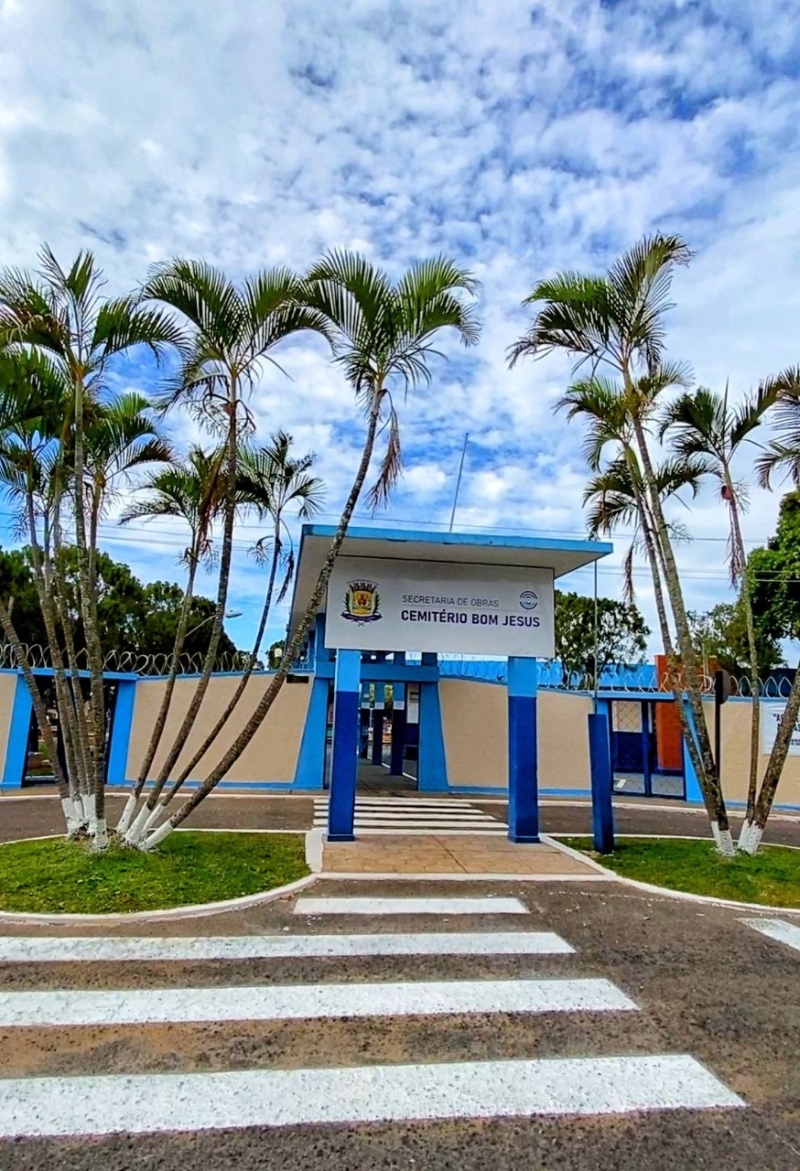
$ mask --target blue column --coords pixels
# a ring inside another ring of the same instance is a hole
[[[643,774],[645,795],[651,796],[650,741],[650,702],[644,699],[641,703],[641,733]]]
[[[312,689],[293,781],[295,787],[306,789],[320,789],[324,788],[325,756],[329,691],[329,680],[325,678],[314,678],[310,682]]]
[[[2,783],[3,787],[21,788],[25,770],[32,709],[32,699],[21,673],[17,675],[9,727]]]
[[[598,711],[588,715],[594,847],[597,852],[602,854],[614,852],[614,833],[609,719],[605,711]]]
[[[385,684],[375,683],[375,699],[373,717],[373,734],[371,764],[378,766],[383,763],[383,741],[385,694]]]
[[[106,784],[110,786],[125,786],[127,778],[127,762],[133,721],[137,680],[120,680],[117,685],[117,692],[110,738],[106,776]]]
[[[332,841],[354,841],[354,822],[357,764],[359,745],[361,655],[359,651],[339,650],[336,659],[332,758],[328,826],[328,839]]]
[[[539,841],[537,719],[538,663],[534,658],[508,657],[508,719],[509,801],[508,812],[510,840],[521,843],[535,843]]]
[[[448,787],[447,772],[438,683],[423,682],[419,688],[419,738],[418,761],[418,791],[446,791]],[[422,666],[435,666],[439,663],[437,654],[430,652],[422,652]]]
[[[390,774],[394,776],[401,776],[404,770],[405,738],[407,722],[405,702],[406,690],[404,683],[394,683],[393,688],[390,763]]]

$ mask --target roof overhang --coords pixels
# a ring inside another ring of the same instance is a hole
[[[391,529],[350,527],[343,543],[340,556],[384,558],[403,560],[552,569],[555,579],[593,563],[614,551],[611,542],[523,537],[514,535],[447,533]],[[290,634],[296,628],[311,595],[336,531],[336,526],[307,524],[302,529],[289,622]],[[318,611],[325,611],[327,601],[324,596]]]

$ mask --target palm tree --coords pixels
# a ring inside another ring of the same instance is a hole
[[[89,542],[91,549],[96,548],[99,521],[108,505],[118,492],[120,486],[131,486],[134,471],[155,463],[169,464],[173,459],[172,449],[162,436],[156,423],[150,416],[148,399],[136,393],[124,393],[99,404],[88,420],[85,432],[85,473],[88,502]]]
[[[648,379],[663,365],[665,313],[672,307],[669,296],[674,269],[689,262],[692,253],[679,237],[659,234],[638,242],[615,262],[604,277],[568,272],[538,283],[524,304],[537,306],[530,329],[508,351],[511,365],[524,356],[537,357],[553,352],[569,353],[580,367],[588,363],[593,374],[603,366],[619,377],[640,464],[647,509],[652,519],[655,554],[668,596],[699,748],[700,767],[698,776],[719,850],[729,856],[734,850],[726,808],[713,756],[697,675],[690,628],[668,525],[658,492],[656,471],[649,447],[649,413],[642,410],[642,392],[649,401]]]
[[[609,534],[621,523],[634,525],[634,537],[623,563],[623,577],[626,596],[633,599],[633,560],[636,549],[641,546],[646,554],[652,577],[655,603],[668,669],[668,680],[676,701],[676,708],[693,765],[697,771],[703,766],[695,742],[690,733],[683,703],[682,683],[667,612],[657,551],[655,528],[640,460],[636,450],[630,400],[616,383],[595,374],[575,381],[556,405],[556,409],[566,409],[568,419],[582,418],[588,425],[582,453],[594,474],[584,494],[584,503],[593,505],[588,518],[590,535]],[[634,404],[641,417],[648,421],[652,418],[659,394],[672,385],[680,385],[682,370],[665,365],[641,381]],[[656,490],[661,500],[676,496],[687,485],[695,495],[702,466],[696,461],[688,461],[684,472],[668,463],[656,470]],[[685,536],[680,526],[670,521],[670,531],[675,538]],[[614,454],[610,463],[603,467],[604,452],[610,445]]]
[[[741,514],[747,507],[746,486],[734,479],[733,462],[743,443],[752,441],[752,435],[776,401],[777,390],[774,384],[767,382],[735,406],[729,403],[729,388],[727,384],[722,395],[700,386],[694,393],[687,393],[668,405],[661,422],[661,438],[671,434],[673,448],[679,460],[693,460],[699,457],[709,462],[709,473],[718,481],[720,499],[727,505],[729,517],[729,565],[732,586],[739,586],[745,616],[750,666],[751,718],[751,736],[747,808],[739,843],[740,849],[746,844],[754,818],[757,790],[760,743],[760,681],[754,617],[747,573],[747,557],[741,530]]]
[[[271,608],[278,567],[283,562],[286,569],[277,601],[282,601],[294,575],[294,556],[292,538],[285,518],[288,507],[295,506],[298,519],[308,520],[320,510],[323,494],[323,480],[308,474],[316,458],[310,453],[295,459],[291,453],[293,438],[284,431],[279,431],[268,446],[243,450],[240,464],[239,489],[243,503],[255,510],[260,520],[269,520],[272,527],[270,538],[256,543],[255,552],[259,561],[266,558],[266,547],[271,546],[270,566],[263,607],[251,654],[246,667],[231,699],[217,722],[189,761],[181,770],[162,802],[162,808],[169,805],[183,784],[203,758],[238,705],[256,665]],[[284,540],[288,544],[284,554]]]
[[[201,563],[211,564],[213,555],[212,532],[214,523],[224,512],[227,489],[223,465],[225,452],[222,446],[208,453],[196,444],[189,449],[185,460],[155,473],[144,487],[147,494],[132,502],[120,517],[120,523],[157,518],[180,518],[189,529],[189,542],[180,559],[187,566],[187,577],[165,689],[158,715],[133,788],[116,829],[120,836],[128,831],[140,796],[145,785],[167,721],[188,629],[197,570]]]
[[[69,269],[63,269],[48,246],[43,248],[35,276],[12,268],[0,275],[0,348],[31,357],[42,353],[68,393],[53,477],[50,523],[53,546],[53,578],[55,603],[60,609],[65,639],[69,639],[68,618],[65,612],[63,583],[58,566],[65,496],[71,491],[80,583],[80,608],[85,630],[91,685],[91,730],[83,729],[81,713],[62,711],[62,721],[71,721],[72,740],[79,744],[83,782],[93,796],[90,818],[97,848],[103,848],[106,840],[104,809],[104,706],[101,647],[97,630],[97,601],[92,587],[96,551],[87,532],[87,503],[85,495],[87,409],[105,400],[115,359],[139,346],[145,346],[158,358],[182,339],[165,311],[145,305],[130,297],[104,298],[101,291],[104,281],[91,252],[81,251]]]
[[[416,264],[397,283],[359,254],[335,251],[322,258],[307,274],[300,294],[306,306],[321,317],[333,345],[334,361],[342,368],[366,419],[366,434],[356,474],[329,550],[301,620],[287,641],[279,668],[241,733],[198,789],[169,820],[159,826],[144,845],[151,849],[190,814],[230,769],[252,739],[282,687],[320,603],[368,474],[380,426],[387,431],[385,452],[368,498],[374,507],[387,499],[400,471],[401,457],[399,422],[392,394],[398,389],[405,393],[430,382],[429,360],[439,352],[434,348],[442,331],[451,327],[466,346],[477,343],[480,328],[474,308],[463,300],[462,293],[473,294],[477,286],[472,276],[447,258],[440,257]]]
[[[764,387],[775,395],[775,405],[772,412],[773,437],[756,462],[759,483],[764,487],[769,487],[772,474],[779,470],[790,475],[795,484],[800,484],[800,366],[791,367],[765,380]],[[749,834],[742,847],[749,853],[756,853],[774,800],[800,710],[800,668],[799,664],[781,719],[762,781]]]
[[[142,291],[143,301],[156,301],[176,312],[183,321],[185,360],[163,404],[167,408],[184,403],[204,425],[224,438],[226,490],[216,608],[203,670],[179,730],[160,767],[153,792],[129,828],[125,838],[133,845],[139,840],[154,806],[155,798],[169,778],[197,718],[210,681],[221,638],[228,591],[233,547],[233,532],[237,498],[237,475],[241,444],[253,426],[246,400],[266,362],[277,366],[271,352],[277,344],[301,330],[312,330],[327,336],[328,328],[320,312],[302,302],[299,279],[286,267],[264,271],[237,288],[221,271],[199,261],[175,260],[153,270]]]

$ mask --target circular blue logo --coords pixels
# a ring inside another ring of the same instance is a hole
[[[525,590],[521,592],[519,600],[521,608],[527,611],[532,611],[538,606],[538,598],[536,593],[531,590]]]

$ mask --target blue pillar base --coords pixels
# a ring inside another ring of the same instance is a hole
[[[601,854],[613,853],[614,847],[614,826],[609,725],[607,716],[603,713],[588,714],[590,762],[592,793],[593,839],[595,851]]]
[[[335,677],[334,719],[330,791],[328,813],[328,841],[354,841],[354,820],[360,721],[360,651],[338,650]]]
[[[508,808],[508,840],[520,844],[535,844],[539,842],[537,709],[538,667],[536,660],[509,656],[508,665],[508,754],[509,797]]]

